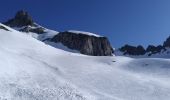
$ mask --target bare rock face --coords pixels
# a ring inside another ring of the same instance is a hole
[[[11,19],[6,22],[2,23],[4,24],[11,27],[19,27],[26,26],[31,25],[29,26],[34,26],[34,23],[31,16],[25,11],[21,10],[22,11],[18,11],[15,16],[15,17]]]
[[[77,50],[81,52],[80,53],[87,55],[98,56],[112,56],[113,52],[113,50],[107,38],[105,37],[99,37],[91,36],[83,34],[78,34],[70,32],[62,32],[58,34],[51,39],[51,41],[57,43],[61,43],[71,49]]]

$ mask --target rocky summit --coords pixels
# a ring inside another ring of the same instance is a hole
[[[6,22],[2,23],[4,24],[11,27],[19,27],[26,26],[31,25],[29,26],[34,26],[34,23],[32,17],[28,14],[29,13],[23,10],[19,11],[18,11],[15,16],[14,18],[10,19]]]

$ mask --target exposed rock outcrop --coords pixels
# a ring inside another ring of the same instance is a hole
[[[5,25],[16,28],[19,28],[19,31],[26,32],[31,32],[39,34],[41,34],[45,33],[45,29],[42,27],[34,23],[33,19],[32,18],[28,13],[29,12],[27,12],[23,10],[19,11],[18,11],[15,16],[15,17],[11,19],[6,22],[4,22]]]
[[[119,50],[125,54],[123,55],[144,55],[145,53],[145,49],[140,45],[136,47],[134,46],[126,45],[122,47],[119,49]]]
[[[111,56],[113,54],[113,50],[107,38],[105,37],[99,37],[91,36],[83,34],[77,34],[70,32],[62,32],[58,34],[51,39],[51,41],[57,43],[61,43],[71,49],[77,50],[81,52],[80,53],[88,55],[97,56]]]
[[[2,23],[4,24],[11,27],[19,27],[31,25],[29,26],[35,26],[34,22],[32,18],[26,11],[22,10],[20,11],[18,11],[15,16],[15,17],[11,19],[6,22]]]
[[[2,29],[8,31],[10,31],[5,27],[0,25],[0,29]]]
[[[36,27],[34,28],[27,26],[25,27],[20,29],[19,31],[26,32],[31,32],[35,33],[40,34],[46,33],[44,28],[40,27]]]

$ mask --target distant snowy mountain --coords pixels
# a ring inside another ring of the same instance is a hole
[[[139,46],[135,46],[127,45],[127,44],[116,50],[115,51],[115,55],[119,55],[120,57],[120,55],[124,56],[137,57],[153,57],[170,58],[170,37],[168,37],[162,45],[155,46],[153,45],[148,45],[148,47],[146,49],[140,45]]]
[[[30,15],[25,11],[22,10],[18,12],[17,13],[14,18],[11,19],[6,22],[4,22],[4,24],[17,30],[23,32],[25,32],[35,38],[57,48],[62,47],[61,49],[68,51],[76,51],[83,54],[87,55],[98,56],[112,56],[114,51],[113,50],[111,45],[109,41],[106,37],[100,36],[96,34],[88,32],[78,31],[72,30],[64,32],[59,32],[51,30],[48,29],[41,26],[34,22],[34,21]],[[67,33],[67,37],[66,35],[63,35],[61,38],[61,33]],[[57,35],[60,33],[60,36]],[[60,38],[59,40],[58,38],[59,36]],[[63,49],[66,48],[68,49]],[[57,36],[57,40],[56,39]],[[52,42],[54,43],[51,43]],[[62,45],[64,46],[61,46]]]

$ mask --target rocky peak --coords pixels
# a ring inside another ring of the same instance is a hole
[[[19,11],[18,11],[15,16],[15,17],[11,19],[6,22],[3,23],[6,25],[12,27],[16,27],[29,26],[27,25],[31,26],[35,26],[34,22],[32,18],[28,13],[29,12],[27,12],[23,10]]]

